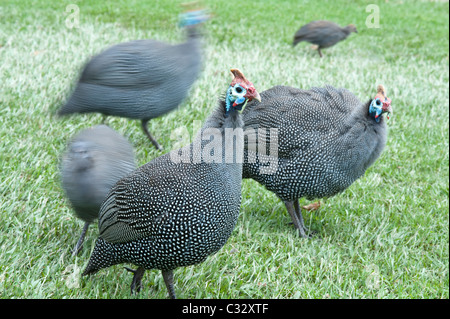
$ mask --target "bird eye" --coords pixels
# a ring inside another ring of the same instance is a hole
[[[378,99],[376,99],[376,103],[378,106],[381,105],[381,101]]]
[[[243,89],[239,86],[235,88],[236,92],[238,93],[242,93],[243,91]]]

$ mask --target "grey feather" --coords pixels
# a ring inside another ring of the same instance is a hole
[[[78,217],[84,221],[91,222],[98,218],[98,213],[100,206],[107,194],[117,181],[135,169],[135,165],[134,152],[132,147],[126,139],[110,128],[104,125],[100,125],[82,131],[75,136],[69,144],[66,152],[63,156],[61,166],[61,177],[62,185],[68,198],[72,204]]]
[[[208,141],[198,134],[193,143],[179,150],[161,156],[142,166],[116,184],[107,197],[100,210],[99,227],[99,236],[89,262],[82,275],[94,273],[100,269],[119,263],[130,262],[139,266],[132,283],[140,280],[143,269],[161,269],[163,273],[170,295],[175,298],[170,274],[173,269],[202,262],[210,255],[215,253],[226,243],[236,223],[240,209],[242,173],[242,158],[231,163],[224,163],[225,152],[222,152],[222,163],[208,163],[202,159],[198,162],[194,161],[197,154],[195,145],[207,146]],[[242,128],[243,123],[237,112],[225,118],[225,101],[220,101],[218,108],[208,117],[200,132],[206,132],[211,128],[216,128],[217,135],[213,138],[221,138],[221,146],[224,151],[225,145],[223,137],[227,128]],[[175,162],[171,156],[182,151],[189,151],[190,155],[186,162]],[[243,154],[243,135],[241,135],[241,146]]]
[[[106,196],[117,181],[121,178],[132,172],[135,168],[134,152],[132,147],[125,138],[110,128],[104,125],[100,125],[95,127],[86,129],[77,134],[68,145],[61,162],[61,181],[63,189],[73,208],[77,217],[89,224],[96,220],[98,217],[100,207]],[[81,241],[75,250],[79,251],[84,235],[82,235]]]
[[[262,102],[251,101],[243,113],[243,118],[247,132],[251,129],[255,131],[264,128],[276,128],[278,132],[278,153],[276,157],[266,156],[263,161],[257,151],[257,139],[246,140],[243,170],[243,177],[256,180],[286,203],[297,203],[299,198],[305,197],[311,199],[332,196],[344,190],[365,173],[366,169],[379,157],[386,143],[387,127],[383,117],[379,123],[369,116],[369,103],[362,103],[348,90],[329,87],[304,90],[283,86],[277,86],[261,93]],[[269,174],[262,174],[261,170],[267,162],[275,163],[276,169]]]
[[[309,42],[315,44],[319,46],[318,51],[320,56],[322,57],[321,49],[330,47],[341,41],[345,40],[349,36],[351,32],[357,32],[356,27],[351,24],[343,28],[331,21],[317,20],[318,21],[313,21],[301,27],[295,34],[293,42],[293,46],[294,46],[303,41]]]
[[[94,56],[85,66],[74,90],[70,97],[57,114],[66,115],[74,113],[87,113],[96,112],[107,115],[138,119],[142,121],[144,131],[156,147],[162,149],[148,132],[147,127],[148,120],[161,116],[177,108],[187,96],[189,90],[200,74],[201,66],[201,43],[200,34],[196,29],[196,25],[186,27],[188,34],[187,41],[177,45],[173,45],[153,40],[138,40],[117,44]]]

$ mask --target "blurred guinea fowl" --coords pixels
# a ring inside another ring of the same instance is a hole
[[[74,137],[69,144],[61,162],[61,178],[62,186],[74,210],[77,217],[85,221],[84,229],[73,252],[76,255],[81,249],[87,229],[92,222],[98,218],[100,206],[108,193],[118,180],[130,173],[136,168],[133,148],[125,138],[109,127],[104,125],[100,125],[83,130]]]
[[[243,172],[243,178],[252,178],[277,195],[284,203],[290,216],[301,237],[307,237],[307,230],[304,224],[298,199],[304,197],[310,199],[328,197],[343,191],[364,174],[367,168],[374,163],[381,153],[386,143],[387,133],[387,126],[382,114],[392,112],[391,100],[386,97],[384,86],[379,85],[375,97],[364,104],[349,91],[328,86],[324,88],[313,88],[309,90],[303,90],[286,86],[276,86],[261,93],[262,103],[250,102],[242,115],[247,131],[260,136],[246,139]],[[271,154],[267,147],[260,149],[261,142],[277,147],[278,154]],[[277,136],[265,132],[268,128],[277,129]]]
[[[139,267],[134,272],[131,291],[140,290],[142,276],[146,269],[160,269],[170,296],[175,299],[173,283],[173,270],[179,267],[188,266],[202,262],[209,256],[217,252],[227,241],[236,223],[240,209],[241,193],[243,142],[242,121],[239,111],[252,99],[259,99],[259,95],[253,86],[238,69],[231,69],[234,78],[226,92],[225,99],[219,101],[219,106],[207,119],[193,143],[184,147],[161,156],[142,166],[116,184],[107,197],[100,210],[99,223],[99,235],[90,259],[83,275],[92,274],[103,268],[122,263],[133,263]],[[234,143],[224,143],[228,139],[225,133],[231,131],[240,131],[236,136],[236,149],[230,151]],[[217,156],[214,161],[209,161],[212,152]],[[187,152],[189,156],[181,156]]]
[[[303,26],[296,32],[293,42],[293,47],[300,42],[305,41],[313,44],[318,45],[318,52],[321,58],[322,56],[321,49],[330,47],[341,41],[345,39],[349,36],[351,32],[357,33],[356,25],[350,24],[343,28],[333,22],[321,20],[316,20],[318,21],[313,21]]]
[[[97,112],[106,115],[123,117],[141,120],[142,129],[157,149],[162,150],[162,148],[153,136],[149,133],[147,125],[149,120],[165,114],[177,108],[186,97],[190,88],[199,75],[201,67],[201,53],[200,32],[196,27],[209,17],[201,10],[187,12],[182,15],[181,25],[186,29],[188,37],[186,42],[177,45],[173,45],[153,40],[138,40],[117,44],[96,55],[86,64],[74,91],[64,106],[59,110],[58,115],[65,115],[75,113],[88,113]]]

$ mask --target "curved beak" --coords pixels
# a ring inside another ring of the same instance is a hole
[[[248,101],[252,101],[250,100],[255,99],[261,102],[261,98],[259,94],[253,85],[253,83],[247,80],[244,75],[239,69],[233,68],[230,70],[234,78],[233,79],[230,85],[234,85],[236,83],[242,83],[245,88],[247,92],[244,96],[247,100]]]
[[[383,104],[382,108],[383,112],[393,113],[392,112],[391,101],[392,100],[386,97],[384,101],[383,100]]]
[[[254,99],[260,102],[261,102],[261,98],[260,95],[257,90],[253,87],[249,87],[247,90],[247,91],[246,95],[243,96],[249,100],[247,101],[250,101]]]
[[[379,84],[377,88],[377,94],[375,97],[375,98],[379,98],[382,103],[382,113],[388,113],[388,118],[389,120],[389,115],[393,113],[392,112],[391,99],[386,96],[386,91],[383,85]]]
[[[386,97],[385,96],[385,100],[383,102],[382,111],[383,113],[387,113],[387,119],[390,119],[391,113],[392,115],[391,99],[390,99]]]

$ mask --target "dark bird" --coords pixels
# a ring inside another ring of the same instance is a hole
[[[330,47],[341,41],[345,39],[349,36],[351,32],[357,33],[356,25],[350,24],[343,28],[333,22],[321,20],[313,21],[303,26],[296,32],[293,42],[293,47],[300,42],[305,41],[313,44],[318,45],[318,52],[321,58],[322,56],[321,49]]]
[[[177,108],[186,97],[190,88],[199,75],[201,67],[201,46],[200,32],[196,27],[208,17],[201,11],[192,11],[184,14],[181,23],[187,31],[187,41],[177,45],[173,45],[153,40],[137,40],[118,44],[107,49],[94,57],[86,64],[74,91],[66,103],[59,111],[59,115],[97,112],[106,115],[123,117],[141,120],[142,129],[157,149],[162,150],[162,148],[149,132],[147,126],[149,120],[163,115]]]
[[[101,207],[99,221],[99,237],[83,275],[92,274],[103,268],[122,263],[132,263],[138,266],[137,270],[133,270],[134,275],[131,287],[132,292],[140,290],[142,277],[146,269],[160,269],[170,296],[176,298],[173,283],[173,270],[179,267],[188,266],[202,262],[209,256],[219,251],[228,239],[236,223],[240,208],[241,194],[243,143],[243,124],[239,111],[252,99],[259,99],[259,95],[253,86],[238,69],[231,69],[234,78],[226,92],[225,98],[219,101],[218,107],[207,119],[200,132],[191,144],[161,156],[149,162],[118,182],[111,191]],[[231,131],[238,133],[235,137],[226,135]],[[233,151],[233,139],[236,139],[236,147]],[[231,143],[224,142],[231,138]]]
[[[62,187],[74,210],[77,217],[83,220],[85,223],[82,233],[72,254],[77,254],[81,248],[89,225],[98,218],[100,206],[108,193],[118,180],[130,173],[136,168],[133,148],[125,138],[109,127],[104,125],[99,125],[92,128],[85,129],[76,135],[68,145],[67,149],[62,158],[60,170]]]
[[[345,190],[371,166],[380,155],[386,143],[387,133],[387,125],[382,113],[392,113],[391,100],[386,97],[384,88],[381,84],[375,97],[364,104],[347,89],[339,89],[329,86],[304,90],[286,86],[276,86],[261,93],[262,102],[251,102],[242,114],[247,133],[243,170],[243,178],[252,178],[277,195],[284,203],[290,216],[301,237],[307,237],[307,230],[304,224],[298,199],[304,197],[312,199],[332,196]],[[272,135],[267,129],[273,129]]]

